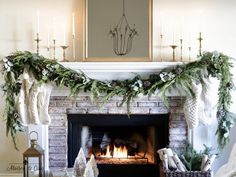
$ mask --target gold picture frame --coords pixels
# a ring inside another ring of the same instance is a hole
[[[84,16],[84,38],[83,61],[88,62],[148,62],[152,61],[153,52],[152,49],[153,44],[152,39],[152,29],[153,0],[124,0],[126,7],[124,11],[124,4],[122,5],[122,0],[84,0],[84,9],[85,7]],[[119,56],[114,53],[113,48],[112,40],[109,34],[109,30],[114,28],[119,21],[122,15],[122,7],[124,12],[126,13],[129,25],[137,29],[138,35],[134,37],[133,42],[132,51],[128,54],[123,56]]]

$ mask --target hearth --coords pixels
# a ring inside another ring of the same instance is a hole
[[[94,154],[100,171],[99,177],[113,177],[117,176],[128,177],[143,177],[148,175],[150,177],[158,176],[158,159],[156,153],[157,149],[165,147],[169,144],[169,114],[130,115],[130,118],[126,115],[116,114],[68,114],[68,167],[73,167],[74,161],[80,148],[82,146],[88,159],[92,153]]]

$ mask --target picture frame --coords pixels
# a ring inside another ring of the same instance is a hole
[[[88,0],[84,0],[85,4],[85,9],[84,20],[85,24],[84,33],[85,37],[84,44],[84,54],[83,61],[90,62],[148,62],[152,61],[152,4],[152,0]],[[128,53],[122,53],[124,51],[129,51],[125,49],[130,49],[128,41],[130,36],[131,36],[126,29],[128,25],[131,30],[136,30],[138,34],[134,36],[132,40],[131,49]],[[118,37],[114,37],[114,33],[110,33],[116,29],[121,29],[120,33],[116,33]],[[121,32],[123,36],[123,41],[121,42]],[[124,14],[125,16],[122,23],[121,21]],[[122,26],[118,26],[120,22]],[[116,54],[117,50],[120,53]],[[124,38],[125,34],[127,38]],[[122,47],[121,44],[125,44]]]

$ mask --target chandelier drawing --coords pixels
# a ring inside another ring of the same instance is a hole
[[[123,12],[121,17],[118,23],[115,27],[114,29],[110,29],[109,33],[111,36],[113,40],[113,50],[116,55],[121,56],[126,55],[130,52],[132,48],[132,44],[134,36],[138,35],[138,34],[135,28],[135,23],[133,28],[131,28],[126,17],[125,12],[125,0],[123,0]]]

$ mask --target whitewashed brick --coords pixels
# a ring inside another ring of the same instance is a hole
[[[87,112],[87,108],[82,108],[75,107],[71,108],[68,108],[67,111],[68,114],[86,114]]]
[[[52,140],[56,140],[67,141],[67,135],[63,134],[49,134],[49,140],[51,141]]]
[[[158,105],[158,103],[156,102],[138,102],[138,107],[157,107]]]
[[[92,107],[96,106],[96,103],[92,103],[91,101],[88,101],[84,102],[76,102],[76,106],[79,107],[84,107],[82,108],[87,107]]]
[[[87,109],[87,113],[90,114],[107,114],[108,113],[108,109],[110,108],[102,108],[94,107],[90,107]]]
[[[52,120],[50,126],[51,127],[64,127],[68,124],[67,123],[66,121],[60,121],[53,119]]]
[[[112,107],[108,109],[108,113],[111,114],[127,114],[128,112],[127,113],[127,108],[125,107]]]
[[[124,107],[125,107],[126,109],[127,105],[125,102],[122,106],[121,105],[122,101],[118,101],[116,104],[116,106],[120,108],[121,107],[121,108]],[[131,102],[129,106],[132,107],[137,107],[137,102],[135,101],[133,102]]]
[[[49,153],[54,154],[66,154],[67,150],[66,151],[67,147],[65,146],[49,146]]]
[[[130,110],[131,113],[134,114],[149,114],[149,108],[147,107],[131,107]]]
[[[57,101],[57,107],[66,107],[64,108],[72,107],[76,107],[76,102],[72,101],[66,101],[60,102],[62,101]]]
[[[154,107],[150,108],[150,114],[166,114],[170,111],[165,107]]]
[[[66,109],[68,108],[63,107],[57,108],[59,107],[49,107],[49,111],[48,109],[49,114],[57,113],[66,114]]]
[[[67,132],[67,128],[65,127],[49,127],[49,133],[52,134],[66,134]]]

